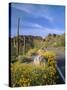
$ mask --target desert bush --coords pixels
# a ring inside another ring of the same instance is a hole
[[[19,62],[23,63],[27,62],[25,63],[28,63],[32,61],[32,58],[29,56],[23,55],[24,56],[19,56]]]
[[[37,54],[37,50],[39,49],[36,48],[32,48],[34,49],[30,49],[27,54],[29,56],[36,55]]]
[[[47,51],[43,54],[44,56],[48,61],[48,65],[50,66],[54,66],[55,68],[56,64],[56,53],[52,51]]]
[[[16,56],[11,56],[11,63],[15,63],[17,61]]]
[[[40,55],[43,56],[44,52],[44,50],[40,49],[36,52]]]
[[[54,58],[54,60],[56,55],[55,52],[51,51],[46,51],[46,53],[45,51],[43,55],[47,58]]]
[[[51,66],[53,65],[54,67],[56,64],[56,53],[52,51],[48,51],[40,50],[39,49],[38,54],[42,55],[42,57],[46,60],[48,65]]]
[[[60,42],[53,43],[53,45],[51,46],[58,47],[65,46],[65,42],[64,41],[60,41]]]
[[[35,66],[31,64],[26,64],[17,62],[11,65],[11,86],[13,87],[17,86],[15,87],[24,86],[29,86],[42,85],[51,84],[49,85],[54,84],[56,83],[56,76],[57,78],[56,73],[56,69],[52,66],[48,67],[47,65],[45,66],[41,65],[37,66]]]

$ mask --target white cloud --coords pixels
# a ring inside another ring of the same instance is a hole
[[[57,28],[54,28],[54,29],[42,27],[41,25],[35,24],[30,24],[36,28],[20,28],[20,34],[23,35],[21,34],[26,35],[41,36],[44,37],[48,35],[49,33],[54,34],[63,34],[64,32],[64,30],[61,30]],[[12,28],[11,36],[12,34],[12,36],[16,35],[17,32],[16,31],[17,29],[16,28]],[[14,33],[14,31],[15,31],[15,32]]]
[[[43,5],[39,5],[39,9],[37,6],[30,4],[12,4],[12,8],[13,7],[22,11],[24,11],[30,15],[32,15],[32,17],[41,17],[46,19],[50,21],[51,22],[52,22],[54,18],[53,17],[50,12],[50,10],[48,6]]]
[[[31,13],[33,7],[30,3],[30,5],[26,4],[12,4],[12,8],[13,7],[19,10],[24,11],[27,13]]]
[[[39,34],[39,32],[45,34],[46,33],[47,34],[52,33],[59,34],[63,34],[64,32],[65,31],[58,28],[51,28],[45,27],[37,23],[26,22],[24,23],[25,25],[31,27],[29,29],[33,30],[32,33],[34,30],[38,31]]]
[[[33,26],[38,28],[42,28],[44,27],[38,24],[34,24]]]
[[[54,18],[46,15],[45,18],[49,20],[51,22],[53,22]]]
[[[61,30],[57,28],[52,29],[50,28],[45,28],[45,31],[47,31],[47,33],[52,33],[59,34],[63,34],[64,32],[64,30]]]
[[[23,22],[23,26],[29,27],[32,28],[43,28],[43,26],[37,23],[27,22]]]

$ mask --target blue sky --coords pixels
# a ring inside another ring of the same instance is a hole
[[[65,32],[65,26],[64,22],[65,24],[65,18],[64,20],[65,16],[65,7],[63,6],[59,6],[45,5],[39,4],[41,5],[37,4],[24,4],[16,3],[12,3],[11,6],[11,35],[12,37],[17,35],[17,30],[18,18],[20,18],[20,26],[19,31],[20,29],[20,35],[29,35],[40,36],[44,37],[50,33],[53,34],[51,33],[62,34]]]

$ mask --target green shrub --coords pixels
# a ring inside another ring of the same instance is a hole
[[[28,56],[22,55],[24,56],[19,56],[18,58],[19,62],[24,63],[26,62],[27,63],[31,62],[32,60],[33,59],[29,56]]]
[[[56,64],[56,53],[52,51],[49,51],[39,50],[38,53],[39,54],[43,56],[46,60],[48,65],[51,66],[53,65],[54,67]]]
[[[16,56],[11,56],[11,63],[15,63],[17,61]]]
[[[50,66],[54,66],[55,68],[56,64],[56,53],[52,51],[47,51],[43,54],[44,56],[48,61],[48,65]]]
[[[15,87],[24,86],[31,86],[40,85],[44,85],[49,84],[49,85],[57,83],[56,82],[56,78],[57,80],[56,76],[57,78],[56,73],[56,69],[52,66],[48,67],[47,65],[45,66],[42,65],[36,66],[32,64],[26,64],[17,62],[11,65],[11,86],[13,87],[17,86]]]
[[[29,56],[36,55],[37,54],[37,50],[39,49],[35,48],[34,49],[30,49],[27,54]]]
[[[38,54],[43,56],[44,52],[44,50],[40,49],[37,51]]]

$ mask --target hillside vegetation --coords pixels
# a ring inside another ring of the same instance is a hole
[[[24,37],[25,37],[25,53],[29,51],[27,50],[30,50],[32,48],[36,48],[40,49],[41,48],[54,47],[64,47],[65,45],[65,34],[60,35],[52,34],[48,34],[48,36],[44,38],[40,37],[40,36],[19,36],[19,54],[23,54],[24,42]],[[11,52],[12,55],[17,53],[17,44],[18,42],[17,37],[13,37],[12,39],[11,37],[11,48],[12,54]],[[14,44],[15,44],[15,45],[14,46]],[[16,47],[15,48],[15,46],[16,46]]]
[[[11,71],[11,86],[13,87],[17,86],[15,87],[22,86],[28,86],[43,85],[51,85],[61,83],[60,79],[58,78],[60,78],[56,68],[57,63],[56,60],[56,54],[55,50],[52,50],[56,48],[60,49],[59,48],[64,50],[65,44],[65,34],[59,35],[53,34],[49,34],[47,37],[43,38],[39,36],[19,36],[19,39],[17,36],[12,38],[10,38],[11,42],[11,57],[10,55],[11,59],[10,61],[11,69],[10,67]],[[42,60],[38,62],[40,62],[37,66],[37,62],[36,57],[40,57],[41,59]],[[34,62],[35,59],[35,64]]]

